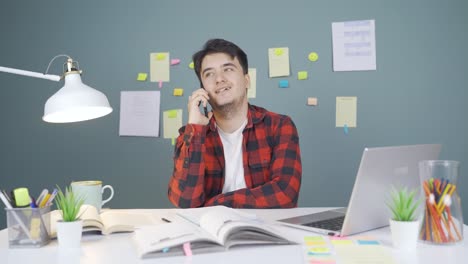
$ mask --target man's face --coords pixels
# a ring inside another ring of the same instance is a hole
[[[248,74],[244,75],[242,67],[236,57],[232,59],[229,55],[222,53],[215,53],[205,56],[201,65],[201,79],[205,89],[208,93],[210,98],[210,103],[215,110],[228,110],[241,105],[247,102],[247,89],[250,85],[250,79]]]

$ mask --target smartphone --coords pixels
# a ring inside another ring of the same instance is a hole
[[[207,118],[208,118],[208,111],[206,106],[202,107],[204,108],[204,113]],[[201,83],[201,88],[205,89],[204,88],[203,85]],[[201,100],[198,105],[199,107],[201,104]]]

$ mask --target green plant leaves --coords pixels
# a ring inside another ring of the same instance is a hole
[[[61,210],[63,221],[68,222],[76,221],[79,217],[78,215],[82,204],[84,203],[84,199],[75,195],[72,191],[70,186],[65,188],[65,194],[57,185],[58,189],[56,200],[56,204],[59,210]]]
[[[415,221],[415,212],[420,202],[416,199],[415,200],[416,190],[409,190],[405,187],[397,190],[393,186],[390,193],[391,201],[387,203],[387,205],[391,211],[393,216],[392,219],[398,221]]]

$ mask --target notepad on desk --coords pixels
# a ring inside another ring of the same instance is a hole
[[[105,209],[98,213],[97,209],[93,206],[84,204],[80,209],[80,217],[83,221],[83,233],[96,232],[106,235],[114,233],[125,232],[133,232],[136,227],[155,224],[155,220],[150,214],[140,213],[130,213],[120,210]],[[56,236],[56,222],[62,219],[61,213],[58,209],[51,212],[50,219],[50,236],[54,239]]]
[[[256,245],[274,245],[295,244],[272,226],[258,219],[240,212],[234,209],[221,206],[213,206],[215,207],[179,210],[177,213],[178,217],[169,223],[162,225],[143,227],[135,231],[133,240],[140,258],[160,257],[178,255],[183,255],[184,251],[183,244],[190,243],[191,251],[195,254],[209,252],[223,251],[235,246]]]

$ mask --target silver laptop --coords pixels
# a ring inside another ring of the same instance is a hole
[[[418,162],[422,160],[437,160],[441,149],[441,144],[428,144],[426,145],[416,145],[370,148],[365,148],[363,153],[351,196],[347,208],[343,208],[284,219],[278,220],[281,224],[329,235],[333,235],[346,236],[386,226],[389,224],[390,212],[386,205],[388,194],[392,186],[406,186],[409,188],[415,188],[419,191],[420,187],[420,183],[418,171]]]

